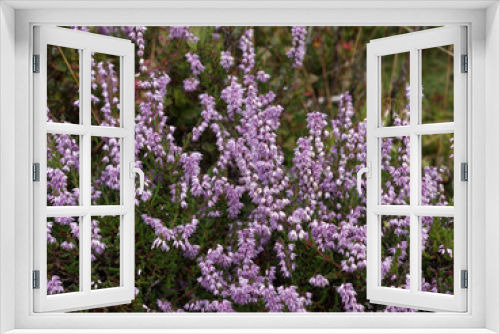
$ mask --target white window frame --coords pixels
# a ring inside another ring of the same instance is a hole
[[[450,2],[444,1],[424,2],[409,1],[401,2],[380,1],[360,2],[337,1],[329,3],[312,1],[296,2],[242,2],[230,4],[213,1],[191,3],[143,1],[139,4],[131,2],[87,1],[67,2],[35,1],[8,1],[0,4],[1,81],[0,148],[0,216],[1,264],[0,290],[2,297],[0,308],[1,330],[16,333],[44,333],[77,333],[77,329],[87,329],[86,333],[125,332],[129,333],[152,332],[156,329],[172,333],[188,328],[195,332],[239,332],[231,329],[252,329],[276,333],[283,329],[287,332],[360,333],[415,333],[415,328],[424,333],[499,333],[500,291],[500,231],[498,222],[500,218],[500,177],[498,169],[500,161],[500,138],[498,134],[500,101],[500,13],[497,2]],[[470,243],[468,247],[469,261],[468,313],[406,314],[127,314],[33,314],[31,282],[32,255],[32,184],[31,180],[32,104],[28,98],[32,93],[31,61],[32,27],[38,24],[71,25],[345,25],[387,26],[394,25],[443,25],[460,24],[468,26],[470,65],[468,106],[470,111],[468,123],[470,162],[470,179],[468,212]],[[9,199],[12,191],[3,185],[15,187],[15,200]],[[487,266],[485,259],[486,250],[492,257]],[[15,204],[15,213],[5,209]],[[16,145],[11,144],[13,134]],[[15,89],[11,84],[15,77]],[[16,99],[8,98],[10,93]],[[14,126],[14,130],[5,129]],[[15,170],[15,179],[11,175]]]
[[[34,290],[34,312],[70,311],[128,303],[135,297],[135,260],[134,256],[135,238],[135,199],[134,174],[130,171],[135,165],[135,93],[134,89],[135,67],[135,47],[130,40],[47,26],[35,26],[34,31],[34,53],[39,55],[39,73],[33,74],[34,144],[33,150],[35,163],[39,163],[39,181],[33,184],[34,213],[33,217],[34,233],[34,270],[39,270],[39,288]],[[80,93],[79,124],[69,124],[53,122],[47,122],[47,45],[52,45],[79,50],[80,73],[79,78]],[[52,295],[47,295],[47,217],[79,217],[79,291]],[[67,134],[79,137],[79,175],[80,189],[78,206],[47,206],[47,136],[49,134]],[[95,126],[91,124],[91,60],[93,52],[109,55],[117,56],[120,63],[119,71],[120,107],[120,127]],[[120,240],[119,252],[120,260],[120,286],[103,289],[92,289],[91,276],[92,267],[91,256],[91,220],[93,216],[115,216],[119,222]],[[91,137],[111,137],[118,138],[120,142],[120,203],[116,205],[91,205],[91,183],[92,170]]]
[[[367,46],[367,164],[371,169],[367,184],[367,298],[374,303],[435,311],[443,310],[462,312],[466,310],[467,289],[461,288],[461,270],[467,270],[467,182],[461,180],[461,163],[467,163],[467,129],[466,125],[467,105],[467,73],[461,73],[461,56],[467,54],[466,27],[459,25],[429,29],[424,31],[383,38],[371,41]],[[454,45],[454,101],[454,122],[422,124],[422,107],[420,89],[424,73],[422,67],[422,50],[447,45]],[[422,227],[421,220],[422,216],[441,217],[454,217],[453,229],[454,233],[453,269],[454,293],[451,295],[421,291],[422,275]],[[453,206],[421,206],[422,135],[448,134],[454,133],[454,201]],[[410,289],[393,288],[381,286],[381,236],[381,219],[382,215],[391,216],[410,216],[409,256],[410,260]],[[410,98],[410,107],[411,113],[409,126],[386,126],[382,125],[381,98],[381,57],[400,53],[410,53]],[[381,143],[384,138],[406,136],[410,138],[410,197],[408,205],[381,205]]]

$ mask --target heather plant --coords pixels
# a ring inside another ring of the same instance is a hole
[[[299,27],[71,27],[75,29],[132,39],[137,46],[135,164],[146,172],[145,190],[141,195],[136,191],[136,298],[131,304],[95,310],[105,312],[321,312],[416,311],[408,309],[371,304],[366,300],[366,197],[356,191],[356,172],[366,166],[366,120],[359,86],[364,84],[364,75],[331,79],[341,74],[326,72],[325,53],[349,59],[354,70],[356,55],[347,52],[359,47],[362,30],[358,30],[356,41],[337,43],[330,47],[326,27]],[[422,217],[423,291],[453,293],[453,219]],[[56,259],[48,265],[48,294],[74,291],[78,280],[78,218],[62,217],[48,223],[49,258]],[[77,205],[79,196],[77,180],[79,161],[77,136],[55,135],[48,137],[48,205]],[[409,289],[409,217],[382,217],[382,285]],[[409,204],[410,146],[408,136],[382,140],[382,203],[389,205]],[[92,120],[103,126],[119,126],[119,73],[116,59],[95,54],[92,63]],[[93,146],[92,200],[94,204],[116,204],[119,188],[120,142],[113,138],[94,138]],[[117,287],[119,278],[113,269],[118,257],[117,230],[103,218],[92,219],[92,248],[93,288]],[[422,199],[428,205],[450,205],[452,201],[450,164],[431,157],[422,172]],[[408,124],[410,115],[409,102],[401,107],[385,111],[384,117],[390,117],[396,125]],[[48,121],[59,121],[61,111],[48,109]],[[68,65],[68,56],[53,59],[56,66]],[[444,146],[448,157],[453,153],[449,137]],[[401,86],[406,102],[410,99],[408,86]],[[319,57],[323,63],[319,69],[311,57]],[[373,39],[378,30],[366,30]],[[333,38],[340,32],[333,26]],[[49,99],[63,99],[57,93]],[[73,105],[78,105],[78,97],[75,93]]]

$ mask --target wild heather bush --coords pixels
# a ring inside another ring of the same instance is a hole
[[[196,36],[189,27],[168,27],[155,30],[159,44],[151,47],[145,37],[147,27],[96,27],[91,32],[130,38],[137,46],[136,102],[136,163],[146,174],[145,192],[136,195],[136,299],[129,305],[108,309],[116,311],[203,312],[317,312],[414,311],[371,304],[366,300],[366,197],[356,191],[356,172],[366,164],[366,124],[360,110],[355,110],[352,95],[347,91],[339,96],[336,114],[309,111],[306,116],[306,127],[297,138],[293,152],[283,151],[279,131],[287,112],[287,105],[280,105],[278,98],[283,82],[289,82],[300,73],[307,50],[307,27],[293,27],[287,33],[291,46],[281,59],[281,72],[270,74],[256,55],[254,30],[228,27],[205,28],[203,36]],[[452,293],[453,220],[423,217],[423,290]],[[67,135],[54,135],[48,139],[48,204],[53,205],[74,205],[78,203],[78,188],[72,180],[78,175],[79,159],[77,139]],[[383,217],[382,284],[409,289],[409,217]],[[409,137],[386,138],[382,143],[382,204],[397,205],[409,204]],[[100,125],[115,126],[119,119],[119,101],[117,73],[112,61],[94,59],[93,64],[93,106],[100,114]],[[111,137],[96,141],[103,153],[93,164],[92,200],[96,203],[109,204],[112,190],[119,189],[119,142]],[[48,227],[49,251],[62,256],[60,248],[78,249],[78,218],[57,218]],[[451,200],[444,190],[443,175],[447,173],[446,166],[426,166],[422,174],[424,204],[447,205]],[[49,295],[71,290],[78,281],[76,268],[49,263]],[[92,246],[94,266],[111,248],[118,246],[102,235],[99,220],[92,220]],[[111,278],[104,270],[93,272],[94,287],[106,287]],[[395,117],[395,125],[409,124],[410,111],[408,106]],[[70,226],[71,230],[54,235],[51,225]],[[85,26],[72,28],[89,31]],[[54,115],[48,110],[49,122]]]

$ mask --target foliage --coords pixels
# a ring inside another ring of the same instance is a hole
[[[356,192],[356,172],[366,164],[365,46],[369,40],[418,29],[402,27],[170,27],[71,27],[81,30],[130,39],[137,44],[136,106],[136,162],[146,173],[146,190],[142,195],[136,194],[136,298],[131,304],[94,310],[100,312],[186,312],[312,312],[415,311],[372,304],[366,300],[366,198]],[[453,219],[423,217],[423,291],[453,293]],[[79,199],[78,180],[78,139],[68,135],[48,137],[48,159],[52,174],[48,175],[48,205],[75,205]],[[409,288],[409,217],[382,217],[382,285]],[[119,63],[110,56],[93,55],[92,119],[97,126],[119,126]],[[382,144],[382,204],[396,205],[409,203],[409,138],[387,138]],[[451,205],[453,194],[449,145],[442,140],[425,142],[422,193],[427,205]],[[119,197],[119,141],[112,138],[95,138],[93,142],[92,204],[115,204]],[[116,273],[119,245],[114,217],[93,217],[93,288],[117,287],[120,277]],[[49,247],[50,294],[73,291],[79,267],[59,250],[64,240],[77,238],[78,218],[62,217],[50,222],[50,228],[71,226],[73,232],[52,233],[54,247]],[[48,121],[69,121],[64,115],[79,105],[74,83],[68,86],[74,91],[61,92],[62,63],[67,65],[66,81],[76,77],[74,67],[60,48],[52,63],[60,69],[48,82],[49,107],[71,97],[73,106],[48,109]],[[405,64],[394,60],[385,87],[390,87],[389,99],[409,100]],[[399,125],[407,124],[411,115],[408,104],[391,104],[384,115]]]

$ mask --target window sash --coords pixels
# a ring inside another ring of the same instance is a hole
[[[60,28],[40,26],[34,29],[34,54],[40,54],[40,73],[33,74],[34,86],[34,162],[40,162],[40,182],[34,182],[34,270],[40,270],[40,289],[34,289],[34,312],[62,312],[128,303],[134,298],[134,231],[135,227],[134,210],[134,181],[129,176],[129,162],[135,162],[134,77],[134,46],[131,41]],[[46,122],[47,98],[47,45],[53,45],[80,50],[80,124],[50,123]],[[79,292],[47,295],[47,217],[72,217],[80,217],[79,260]],[[47,207],[47,133],[56,134],[67,134],[79,136],[80,162],[80,206],[71,206]],[[116,128],[91,125],[91,52],[96,52],[120,57],[120,80],[121,116],[120,128]],[[97,290],[91,290],[91,217],[103,215],[120,215],[120,287]],[[120,187],[121,205],[91,205],[91,136],[112,137],[120,138]]]
[[[460,271],[467,268],[467,182],[460,182],[460,164],[467,161],[467,124],[466,120],[467,94],[467,76],[461,73],[461,54],[467,54],[465,39],[467,28],[458,26],[444,27],[371,41],[367,48],[367,160],[372,166],[372,176],[367,182],[367,235],[368,241],[367,258],[367,295],[371,302],[426,310],[453,311],[465,312],[467,308],[467,289],[461,289]],[[454,44],[454,122],[420,125],[421,103],[419,88],[421,84],[421,75],[420,50]],[[422,273],[421,262],[422,247],[420,216],[454,217],[454,296],[420,291]],[[421,178],[421,134],[454,133],[454,207],[436,207],[420,205]],[[410,215],[410,290],[381,287],[381,234],[380,219],[382,215]],[[401,127],[382,127],[380,95],[381,89],[381,56],[410,51],[410,96],[419,98],[410,98],[410,125]],[[383,137],[410,136],[410,205],[394,206],[380,204],[381,174],[380,142]]]

